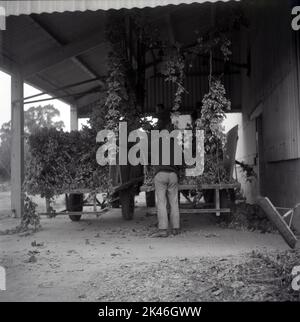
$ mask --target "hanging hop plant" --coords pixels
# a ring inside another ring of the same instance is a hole
[[[126,121],[129,129],[136,129],[140,127],[140,118],[137,111],[135,88],[135,80],[133,67],[129,61],[126,47],[125,22],[125,16],[120,16],[115,14],[111,14],[106,25],[106,37],[112,48],[108,58],[108,67],[107,90],[106,94],[105,107],[107,111],[106,116],[107,129],[114,130],[116,135],[118,134],[117,128],[120,120]]]
[[[204,95],[202,102],[201,117],[199,126],[205,130],[206,134],[210,137],[215,137],[219,139],[223,139],[223,130],[222,123],[226,117],[226,112],[230,111],[231,107],[231,102],[226,97],[226,92],[224,86],[220,80],[216,79],[212,79],[211,85],[208,93]]]
[[[197,44],[193,47],[189,49],[190,52],[195,55],[204,54],[209,54],[212,50],[215,54],[219,52],[223,55],[224,61],[229,61],[230,57],[231,55],[232,57],[232,49],[231,51],[232,44],[231,40],[229,40],[225,34],[216,32],[212,32],[208,35],[206,36],[209,38],[205,38],[202,36],[198,37],[197,40]]]
[[[175,94],[173,109],[174,112],[178,111],[181,105],[182,101],[182,96],[185,91],[184,84],[185,75],[184,71],[185,67],[185,60],[183,56],[178,53],[176,55],[172,56],[166,61],[165,66],[164,74],[166,75],[165,81],[169,81],[176,85],[177,86]]]
[[[124,82],[124,74],[122,70],[122,65],[120,59],[111,53],[109,63],[109,67],[110,71],[107,80],[107,93],[105,103],[105,107],[107,108],[106,121],[107,122],[106,127],[107,129],[116,130],[116,126],[117,126],[121,116],[120,110],[120,106],[122,99],[127,98],[127,94],[122,85]]]

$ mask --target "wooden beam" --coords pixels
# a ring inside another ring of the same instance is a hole
[[[110,208],[103,208],[105,209],[101,209],[98,211],[91,211],[73,212],[64,211],[66,212],[54,212],[56,213],[48,212],[44,212],[38,213],[40,217],[41,216],[55,216],[53,217],[60,216],[75,216],[90,215],[94,215],[99,216],[103,214],[104,214],[110,210]]]
[[[78,130],[78,119],[77,106],[75,105],[71,105],[70,108],[70,130],[73,131]]]
[[[32,58],[28,64],[23,67],[23,71],[24,79],[40,72],[67,59],[70,59],[86,52],[94,48],[101,46],[106,46],[103,35],[94,34],[92,35],[88,35],[82,39],[78,41],[62,46],[58,49],[53,50],[42,56],[38,58]]]
[[[238,182],[234,182],[236,183],[230,183],[210,184],[180,184],[178,185],[178,189],[179,191],[186,190],[213,190],[217,189],[222,190],[240,188],[241,186],[242,185]],[[150,192],[151,191],[155,191],[155,187],[152,185],[143,185],[140,187],[140,191]]]
[[[24,178],[24,118],[23,95],[23,76],[19,73],[15,73],[11,75],[11,114],[12,126],[11,161],[11,205],[12,213],[17,217],[22,217],[24,204],[24,199],[22,187]]]
[[[232,211],[228,208],[222,208],[218,209],[208,208],[207,209],[203,208],[192,208],[194,209],[179,208],[180,214],[209,214],[214,213],[212,214],[223,213],[229,213]],[[157,214],[157,208],[155,207],[150,207],[152,208],[147,208],[147,213],[151,215],[153,215]]]

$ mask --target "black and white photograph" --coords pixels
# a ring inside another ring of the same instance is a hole
[[[300,301],[300,140],[300,0],[60,0],[26,1],[0,1],[0,302],[93,302],[97,304],[93,312],[95,318],[127,319],[149,317],[183,317],[200,318],[206,304],[287,302],[293,305]],[[125,303],[145,303],[138,311]]]

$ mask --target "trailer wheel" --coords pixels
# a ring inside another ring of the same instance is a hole
[[[77,212],[81,212],[83,209],[83,194],[71,194],[67,195],[66,193],[66,205],[67,211]],[[70,220],[76,222],[80,221],[81,217],[81,215],[69,215]]]
[[[150,192],[146,192],[146,206],[149,207],[155,207],[156,203],[155,205],[155,191],[148,191]]]
[[[133,219],[134,211],[134,194],[132,194],[131,190],[124,190],[119,192],[121,206],[122,210],[122,215],[123,219],[127,220],[131,220]]]

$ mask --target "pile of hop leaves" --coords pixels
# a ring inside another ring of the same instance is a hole
[[[37,206],[36,202],[35,204],[26,194],[24,201],[24,211],[21,222],[21,230],[25,231],[31,228],[32,226],[33,230],[33,231],[37,231],[40,227],[40,219],[39,215],[36,210]]]
[[[49,198],[69,191],[81,189],[87,189],[97,191],[101,190],[105,192],[109,184],[108,175],[108,166],[98,166],[96,159],[96,152],[99,146],[96,142],[96,131],[87,127],[80,131],[74,131],[70,133],[57,130],[54,128],[42,128],[28,138],[29,152],[29,157],[26,163],[26,174],[24,187],[28,194]]]
[[[26,233],[28,234],[33,233],[37,231],[41,228],[39,215],[36,210],[37,206],[37,204],[33,202],[27,194],[25,194],[24,201],[24,209],[20,224],[14,228],[3,231],[0,231],[0,235],[8,235],[22,233]]]
[[[272,233],[277,232],[276,228],[270,221],[266,215],[258,205],[252,205],[245,203],[247,202],[238,203],[234,208],[234,211],[229,215],[219,217],[219,225],[224,228],[230,228],[244,230],[257,231],[263,233]]]

